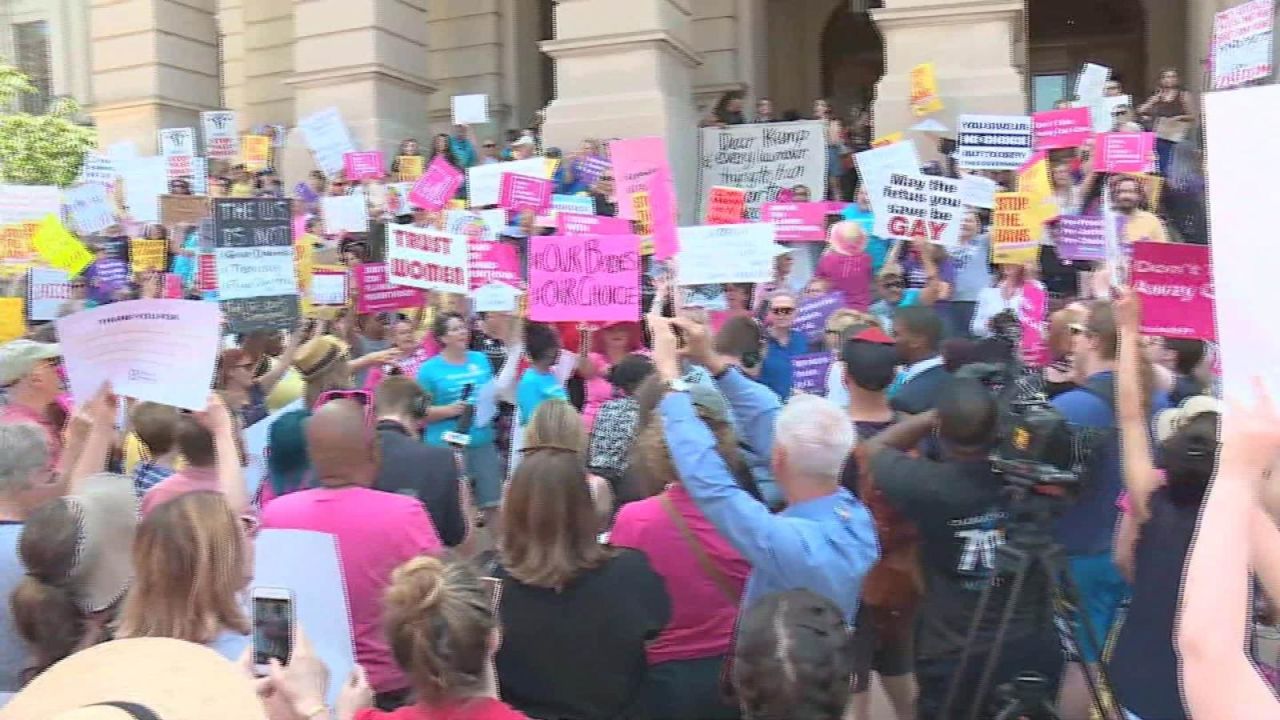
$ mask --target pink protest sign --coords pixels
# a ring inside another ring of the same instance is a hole
[[[304,215],[294,215],[291,222],[292,230],[292,236],[295,241],[300,238],[306,233],[307,219],[308,216]]]
[[[1019,314],[1021,329],[1021,342],[1020,346],[1023,362],[1030,367],[1042,367],[1048,363],[1047,330],[1046,322],[1047,308],[1047,294],[1042,284],[1032,281],[1024,284],[1022,288],[1022,296]]]
[[[1044,150],[1081,147],[1093,132],[1090,109],[1086,107],[1039,112],[1032,115],[1035,150]]]
[[[412,204],[423,209],[435,212],[439,211],[453,198],[464,179],[464,174],[445,161],[441,155],[437,155],[410,189],[409,199]]]
[[[827,202],[809,202],[807,203],[764,203],[761,208],[761,222],[774,223],[776,228],[775,239],[779,242],[811,242],[824,241],[826,237],[826,216],[829,210]]]
[[[616,140],[610,143],[610,153],[613,164],[619,216],[629,220],[637,219],[634,204],[625,200],[637,193],[648,193],[651,217],[654,258],[660,260],[673,256],[678,249],[675,194],[665,141],[658,136]]]
[[[1153,242],[1134,243],[1130,271],[1130,284],[1141,300],[1142,310],[1141,331],[1146,334],[1168,337],[1216,340],[1214,316],[1214,292],[1210,264],[1209,246]]]
[[[358,294],[357,312],[361,314],[394,311],[405,308],[421,307],[425,298],[425,292],[417,288],[391,284],[387,278],[385,263],[362,263],[355,266],[354,276]]]
[[[531,238],[529,252],[529,315],[531,320],[543,322],[575,321],[590,322],[635,321],[640,318],[640,259],[638,251],[639,241],[636,236],[583,235],[579,236],[547,236]]]
[[[1094,151],[1094,170],[1101,172],[1128,173],[1144,173],[1153,169],[1154,133],[1144,132],[1119,132],[1117,133],[1103,133],[1096,136]]]
[[[631,222],[622,218],[566,213],[562,212],[557,215],[558,235],[588,235],[592,234],[611,235],[629,235],[634,233]]]
[[[550,206],[553,183],[549,180],[507,172],[502,174],[499,198],[499,206],[514,212],[530,209],[536,212],[542,212]]]
[[[166,273],[164,276],[164,284],[162,297],[168,299],[183,299],[183,284],[181,276],[173,273]]]
[[[382,151],[364,151],[362,152],[348,152],[343,155],[345,177],[349,181],[354,181],[368,179],[380,179],[386,174],[384,169],[385,165]]]
[[[737,224],[743,221],[746,209],[746,191],[740,188],[718,186],[710,188],[704,224]]]
[[[469,266],[471,291],[492,283],[502,283],[515,288],[522,288],[524,284],[520,267],[520,262],[515,247],[507,243],[481,239],[473,237],[469,242]]]

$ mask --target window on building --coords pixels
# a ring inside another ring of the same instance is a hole
[[[16,66],[29,77],[31,84],[37,89],[36,93],[22,95],[20,99],[21,110],[35,114],[42,113],[46,110],[53,96],[51,49],[49,26],[46,21],[13,24],[13,35]]]
[[[1032,87],[1032,100],[1033,112],[1052,110],[1059,100],[1071,98],[1069,86],[1070,77],[1066,74],[1038,74],[1033,76]]]

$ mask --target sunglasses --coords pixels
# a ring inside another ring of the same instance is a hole
[[[888,280],[882,282],[881,286],[887,289],[905,289],[905,282],[901,280]]]
[[[795,311],[795,307],[775,307],[771,309],[771,313],[779,315],[792,315]]]
[[[318,398],[313,410],[317,409],[327,403],[336,400],[347,400],[360,404],[364,411],[366,427],[373,427],[373,406],[371,393],[364,390],[331,390],[324,393]]]

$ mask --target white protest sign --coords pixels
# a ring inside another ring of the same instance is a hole
[[[69,276],[66,271],[54,268],[32,267],[29,272],[28,287],[28,316],[33,321],[46,321],[55,320],[60,316],[63,304],[70,299],[70,289]]]
[[[312,304],[320,306],[340,306],[345,305],[348,297],[347,278],[346,273],[326,272],[324,273],[312,273],[310,287],[310,299]]]
[[[65,198],[72,222],[78,232],[82,235],[96,233],[115,223],[116,219],[113,205],[103,185],[94,183],[74,186],[65,190]]]
[[[303,409],[303,399],[298,399],[282,407],[267,417],[244,429],[243,438],[247,463],[244,469],[248,497],[255,497],[259,487],[267,475],[266,452],[269,441],[269,430],[279,417],[289,412]],[[236,347],[233,335],[227,347]]]
[[[119,141],[107,147],[106,152],[107,157],[116,165],[118,171],[119,167],[132,161],[138,158],[139,155],[136,143],[132,141]]]
[[[864,185],[868,190],[885,185],[890,175],[896,173],[919,174],[921,166],[920,160],[913,141],[901,141],[855,154],[855,162]]]
[[[822,122],[814,120],[791,122],[733,125],[722,128],[702,128],[700,137],[701,197],[698,217],[705,217],[709,194],[704,190],[713,187],[729,187],[746,190],[746,220],[758,219],[761,204],[778,201],[781,191],[792,191],[801,186],[807,189],[812,197],[822,197],[826,186],[827,161],[826,140]]]
[[[390,283],[443,292],[466,294],[469,290],[469,250],[467,237],[406,225],[388,224],[387,229],[387,276]]]
[[[1275,15],[1274,0],[1251,0],[1219,12],[1214,17],[1211,62],[1213,74],[1213,88],[1220,89],[1235,87],[1254,80],[1269,77],[1272,73],[1273,30]]]
[[[518,297],[522,292],[504,283],[489,283],[472,292],[472,310],[476,312],[511,312],[516,309]]]
[[[324,226],[326,234],[333,234],[341,232],[350,232],[359,233],[368,231],[368,208],[363,189],[359,189],[349,195],[341,196],[326,196],[321,198],[321,210],[324,222]]]
[[[475,239],[488,242],[495,242],[506,225],[506,210],[496,209],[474,211],[460,210],[447,210],[444,214],[444,227],[448,233],[466,235]]]
[[[101,153],[91,152],[85,154],[80,174],[77,179],[77,183],[95,183],[103,185],[109,185],[114,184],[116,177],[115,163],[109,157]]]
[[[174,156],[193,157],[196,153],[195,128],[165,128],[158,131],[160,154],[166,158]]]
[[[266,296],[297,295],[297,280],[294,268],[294,248],[288,244],[256,247],[219,247],[215,249],[215,262],[219,299],[225,301]]]
[[[991,209],[995,204],[995,197],[998,187],[998,183],[984,176],[970,174],[961,176],[959,190],[962,203],[967,206]]]
[[[1033,125],[1029,116],[966,115],[960,115],[958,119],[957,162],[959,167],[969,169],[1017,169],[1030,157],[1033,145]]]
[[[1076,99],[1080,102],[1090,104],[1102,98],[1106,83],[1110,75],[1110,68],[1092,63],[1086,63],[1078,77],[1075,90]]]
[[[205,150],[206,157],[213,159],[233,159],[239,157],[240,151],[236,115],[234,111],[221,110],[200,113],[204,136]]]
[[[678,284],[682,286],[747,282],[769,282],[773,277],[775,256],[787,252],[786,248],[775,243],[776,227],[771,223],[748,223],[746,224],[699,226],[677,228],[680,249],[677,254]]]
[[[1204,94],[1206,174],[1214,179],[1209,185],[1209,219],[1212,230],[1211,255],[1224,394],[1228,400],[1256,401],[1252,378],[1261,378],[1274,402],[1280,402],[1280,333],[1276,332],[1273,318],[1260,307],[1260,299],[1280,276],[1280,254],[1259,250],[1258,238],[1270,237],[1275,222],[1269,213],[1259,211],[1275,204],[1273,169],[1280,160],[1280,145],[1264,142],[1247,142],[1242,139],[1270,137],[1274,132],[1275,118],[1280,111],[1280,84]]]
[[[317,656],[328,670],[331,679],[328,684],[327,703],[332,706],[336,705],[338,696],[356,665],[352,624],[336,537],[330,534],[313,531],[263,528],[254,540],[253,586],[290,589],[295,603],[295,623],[304,631]]]
[[[1115,112],[1117,108],[1123,107],[1133,109],[1132,100],[1130,95],[1102,97],[1089,107],[1093,129],[1095,133],[1111,132],[1115,125]]]
[[[537,217],[535,221],[536,226],[552,227],[556,226],[556,218],[560,212],[573,214],[588,215],[596,215],[596,209],[594,197],[587,195],[575,195],[551,194],[551,205],[547,215]]]
[[[929,200],[927,177],[919,173],[905,173],[895,172],[890,175],[883,186],[869,188],[874,214],[874,234],[882,238],[897,239],[909,239],[917,233],[928,234]]]
[[[301,119],[298,124],[314,157],[316,163],[329,178],[343,177],[344,154],[356,151],[347,127],[336,107],[330,107]]]
[[[944,177],[926,176],[929,199],[929,213],[928,222],[930,239],[934,242],[949,247],[959,244],[959,235],[964,216],[964,204],[961,197],[959,181]]]
[[[208,191],[207,187],[208,181],[208,167],[206,158],[197,156],[192,159],[191,193],[195,195],[207,195]]]
[[[469,203],[472,208],[499,204],[499,200],[502,174],[509,173],[546,179],[550,178],[547,161],[540,156],[523,160],[495,163],[484,165],[477,165],[467,169],[467,184],[469,196]]]
[[[117,165],[125,190],[124,198],[126,214],[135,221],[145,223],[160,223],[159,197],[168,193],[168,176],[166,159],[162,155],[136,158],[123,166]]]
[[[484,94],[471,94],[467,95],[455,95],[451,97],[452,122],[456,125],[484,124],[489,122],[488,109],[488,96]]]
[[[57,320],[57,331],[72,394],[78,404],[87,401],[105,381],[110,381],[116,394],[193,410],[203,410],[206,406],[219,344],[221,314],[217,303],[189,300],[145,299],[114,303],[75,313]]]
[[[6,225],[25,222],[38,222],[51,214],[61,218],[61,190],[56,186],[10,185],[0,183],[0,225]]]

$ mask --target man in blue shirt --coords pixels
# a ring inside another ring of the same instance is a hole
[[[454,133],[450,138],[450,147],[458,161],[460,168],[464,170],[475,165],[478,157],[473,135],[469,126],[460,124],[454,126]]]
[[[682,483],[699,508],[753,568],[741,602],[746,608],[768,593],[804,588],[825,596],[841,607],[847,622],[852,623],[858,607],[863,577],[880,556],[872,518],[860,501],[839,485],[839,475],[855,441],[852,427],[839,407],[819,396],[801,396],[780,410],[778,397],[725,364],[713,353],[705,326],[685,319],[671,319],[650,315],[654,365],[659,376],[671,388],[659,405],[666,440]],[[681,364],[673,327],[681,328],[690,359],[709,368],[735,414],[742,439],[772,459],[774,473],[788,507],[776,515],[741,489],[716,449],[716,439],[697,414],[681,375]]]
[[[1069,571],[1080,592],[1081,612],[1088,613],[1097,641],[1105,642],[1117,611],[1130,590],[1111,560],[1111,544],[1118,513],[1116,504],[1123,482],[1114,399],[1114,374],[1118,337],[1113,309],[1107,300],[1091,303],[1085,323],[1071,326],[1073,358],[1080,375],[1088,379],[1081,387],[1053,398],[1053,405],[1066,417],[1078,439],[1081,494],[1055,524],[1055,539],[1062,544],[1068,557]],[[1064,676],[1062,692],[1062,716],[1070,718],[1069,708],[1082,709],[1087,715],[1088,700],[1080,662],[1072,662]],[[1102,649],[1091,645],[1080,622],[1081,660],[1091,667],[1096,666]],[[1162,391],[1152,398],[1151,409],[1153,414],[1169,407],[1166,395]]]
[[[809,348],[809,342],[805,335],[793,329],[797,303],[796,297],[787,291],[777,291],[768,299],[768,329],[766,335],[766,348],[758,380],[773,391],[784,401],[790,397],[793,383],[793,360],[795,356],[805,354]]]

